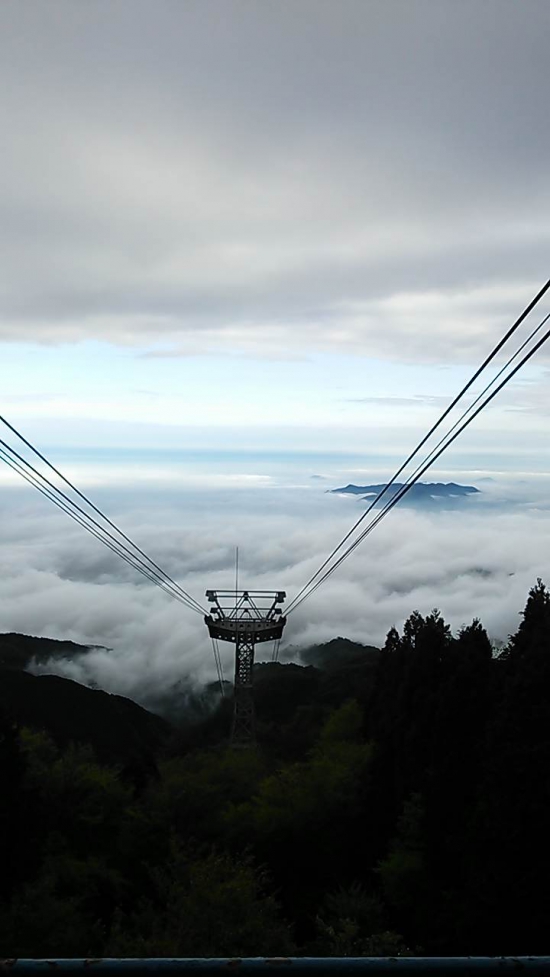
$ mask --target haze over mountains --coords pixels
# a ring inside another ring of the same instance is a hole
[[[153,690],[146,710],[128,698],[85,686],[62,675],[64,665],[90,655],[95,649],[73,643],[14,633],[0,634],[0,705],[18,724],[46,730],[60,746],[67,746],[70,742],[89,743],[102,761],[151,772],[153,752],[169,738],[171,726],[185,728],[206,722],[223,701],[218,683],[206,683],[202,688],[184,678]],[[268,719],[287,717],[319,690],[326,701],[328,685],[332,688],[328,700],[338,699],[371,684],[380,653],[379,649],[337,637],[328,643],[302,648],[287,648],[284,664],[260,663],[255,664],[256,698],[260,716]],[[232,696],[232,682],[225,682],[224,694]],[[319,689],[320,678],[325,674],[326,690]],[[116,650],[101,649],[116,657]]]

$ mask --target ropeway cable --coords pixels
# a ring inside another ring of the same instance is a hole
[[[274,641],[272,652],[272,656],[271,661],[274,662],[278,662],[279,656],[279,651],[281,640],[281,638],[279,638]]]
[[[135,562],[139,559],[111,535],[113,543],[104,537],[107,531],[57,488],[43,475],[37,471],[10,446],[6,445],[7,451],[0,446],[0,457],[9,467],[35,488],[45,497],[123,560],[171,597],[193,610],[197,609],[190,605],[172,585],[164,580],[157,574],[147,568],[143,561]],[[214,654],[221,695],[225,697],[223,669],[219,647],[215,641]],[[20,458],[31,470],[33,474],[26,470],[16,458]],[[41,484],[40,479],[52,487],[52,491]],[[99,527],[99,533],[94,527],[91,522]],[[54,491],[58,493],[62,499],[56,497]],[[8,455],[9,450],[15,457]],[[65,501],[75,508],[70,508]],[[6,444],[0,440],[0,445]],[[86,518],[81,518],[80,512]],[[127,556],[122,550],[126,550]]]
[[[12,458],[0,446],[0,457],[10,468],[16,472],[60,509],[92,535],[105,545],[114,553],[152,582],[161,588],[170,596],[178,600],[186,606],[189,606],[178,593],[168,588],[160,578],[144,570],[105,538],[77,514],[62,502],[51,492],[42,486],[38,480],[27,472],[19,463]]]
[[[97,529],[92,533],[101,541],[107,543],[106,536],[113,542],[108,547],[122,557],[124,551],[133,561],[131,565],[139,571],[146,571],[149,579],[153,581],[160,580],[165,584],[165,591],[170,592],[175,591],[174,596],[178,596],[182,603],[201,614],[202,610],[193,603],[185,591],[162,570],[158,572],[154,569],[155,563],[151,566],[134,553],[73,500],[55,485],[12,447],[0,438],[0,448],[4,457],[8,451],[12,457],[13,468],[22,475],[24,465],[34,474],[27,480],[36,487],[40,484],[49,486],[42,493],[53,502],[52,492],[64,502],[58,506],[68,513],[75,511],[80,516],[75,521],[87,528],[93,525]]]
[[[220,691],[222,698],[225,698],[224,677],[220,651],[217,639],[212,636],[212,648],[217,671]]]
[[[550,337],[550,329],[544,336],[485,401],[477,409],[464,423],[445,443],[434,455],[424,462],[413,479],[409,483],[402,486],[398,493],[387,502],[384,508],[372,521],[369,525],[338,559],[315,584],[312,588],[297,601],[287,615],[294,610],[308,597],[330,576],[385,516],[413,486],[420,477],[443,452],[487,405],[509,381],[512,377]]]
[[[113,545],[77,514],[57,498],[20,464],[12,458],[0,446],[0,457],[12,470],[16,472],[44,496],[92,535],[110,549],[126,563],[145,577],[171,597],[188,607],[189,605],[181,596],[159,578],[144,570],[131,558],[126,557],[117,547],[121,544]],[[225,692],[222,661],[217,641],[214,650],[214,661],[216,665],[222,698],[225,698]]]
[[[301,591],[300,596],[294,599],[293,604],[286,612],[287,616],[296,610],[301,603],[315,592],[320,585],[329,577],[412,487],[431,465],[456,439],[462,432],[537,351],[550,337],[549,329],[487,398],[472,412],[473,408],[478,401],[497,379],[512,361],[547,321],[550,316],[546,316],[526,341],[473,403],[464,413],[457,423],[466,418],[459,428],[455,431],[456,423],[433,450],[402,487],[386,504],[382,510],[345,551],[324,573],[307,592]],[[372,509],[372,503],[368,511]],[[469,412],[470,416],[466,417]]]
[[[219,644],[218,639],[216,638],[214,639],[218,662],[219,662],[220,682],[220,689],[222,697],[225,698],[225,681],[224,677],[223,666]]]
[[[134,550],[150,564],[153,569],[152,574],[156,571],[179,591],[193,608],[202,615],[207,612],[204,607],[178,584],[128,536],[98,507],[83,493],[29,441],[4,417],[0,414],[0,420],[13,433],[38,457],[95,512],[128,543],[132,546]],[[83,510],[56,486],[34,468],[22,456],[18,455],[21,460],[52,487],[55,492],[62,496],[89,519],[99,525],[90,515]],[[0,439],[0,443],[16,454],[15,450]],[[112,536],[104,527],[100,527],[107,535]]]
[[[304,592],[308,589],[350,538],[358,527],[386,493],[411,461],[418,453],[483,371],[490,363],[548,290],[550,286],[550,278],[525,308],[495,347],[430,429],[394,474],[390,480],[381,490],[365,511],[356,521],[349,531],[333,550],[321,566],[302,588],[288,606],[287,615],[294,607]]]
[[[113,526],[122,538],[128,541],[137,552],[134,553],[79,505],[42,473],[37,470],[31,463],[6,442],[0,439],[0,444],[30,470],[69,505],[97,527],[101,533],[106,535],[152,574],[161,577],[178,591],[184,601],[193,609],[203,614],[205,609],[163,570],[105,515],[91,503],[93,509],[101,515],[109,525]],[[145,559],[144,561],[136,553],[142,555]]]
[[[471,403],[431,450],[425,458],[407,478],[404,484],[399,488],[400,493],[410,484],[414,484],[415,476],[420,473],[422,466],[433,461],[439,448],[450,436],[467,416],[471,413],[482,398],[495,384],[502,375],[540,331],[550,318],[549,312],[532,331],[517,350],[513,353],[497,373]],[[387,509],[394,496],[386,502],[382,512]],[[372,508],[372,503],[366,511],[370,512]]]
[[[456,429],[459,425],[473,410],[483,397],[494,385],[497,381],[507,369],[517,358],[523,350],[535,337],[550,318],[549,312],[532,331],[528,337],[512,355],[485,387],[477,396],[473,402],[465,409],[461,415],[431,450],[425,458],[407,478],[400,491],[411,483],[423,465],[428,462],[431,464],[438,449]],[[388,506],[390,500],[385,504],[384,509]],[[373,507],[369,505],[369,511]]]
[[[225,680],[224,676],[223,665],[219,643],[218,639],[216,637],[215,641],[216,647],[219,663],[220,668],[221,684],[221,693],[223,698],[225,698]]]

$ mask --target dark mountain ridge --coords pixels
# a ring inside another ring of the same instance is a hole
[[[172,732],[170,724],[162,718],[149,712],[130,699],[100,690],[93,690],[67,678],[51,675],[35,676],[21,668],[0,666],[0,713],[19,726],[46,731],[58,746],[64,748],[71,742],[90,745],[100,761],[122,767],[140,777],[148,776],[155,771],[155,757]]]
[[[85,686],[65,677],[53,674],[36,675],[26,670],[35,663],[45,665],[82,656],[92,649],[75,643],[15,633],[0,634],[0,709],[19,725],[46,731],[61,748],[72,741],[90,745],[101,762],[152,771],[156,758],[178,730],[176,741],[183,750],[228,740],[231,721],[232,684],[225,683],[225,697],[221,701],[218,683],[210,683],[200,690],[183,680],[156,693],[144,707],[125,697]],[[284,662],[257,662],[254,667],[256,708],[259,730],[263,732],[267,748],[285,751],[284,726],[293,724],[295,714],[302,709],[317,711],[319,722],[327,709],[351,696],[365,701],[371,690],[380,653],[378,649],[339,637],[328,642],[301,648],[287,648]]]
[[[403,498],[404,502],[410,505],[436,505],[446,501],[455,505],[471,495],[479,494],[480,490],[473,486],[454,483],[431,483],[417,482],[407,492]],[[331,494],[348,494],[361,496],[364,501],[371,502],[386,487],[386,483],[373,484],[360,486],[351,483],[346,486],[330,490]],[[395,482],[387,490],[384,496],[377,505],[383,505],[397,494],[403,487],[405,483]]]
[[[94,646],[84,646],[69,640],[60,640],[10,632],[8,633],[0,633],[0,666],[26,669],[33,661],[42,664],[53,659],[72,659],[88,653]]]

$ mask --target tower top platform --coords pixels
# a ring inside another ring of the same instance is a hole
[[[218,591],[208,590],[205,595],[211,604],[210,613],[204,617],[211,637],[232,642],[245,638],[256,643],[281,639],[286,621],[279,606],[287,596],[284,591],[237,590]]]

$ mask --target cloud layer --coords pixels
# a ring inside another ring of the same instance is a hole
[[[62,516],[16,493],[3,496],[10,515],[1,526],[0,631],[12,630],[108,647],[110,651],[97,650],[78,662],[55,667],[65,675],[150,703],[180,681],[194,686],[215,678],[213,655],[202,619],[162,594]],[[517,627],[528,590],[539,576],[550,578],[550,510],[518,504],[506,510],[495,510],[489,505],[479,511],[429,514],[397,509],[324,586],[289,619],[284,644],[298,646],[342,635],[379,646],[391,625],[400,626],[413,608],[425,613],[437,606],[455,629],[479,616],[495,640],[504,640]],[[178,505],[160,493],[143,500],[141,509],[128,510],[127,499],[119,498],[125,527],[143,547],[194,596],[203,601],[204,589],[232,587],[235,543],[240,545],[242,586],[285,589],[292,598],[359,514],[357,501],[334,497],[314,487],[308,490],[242,489],[189,495]],[[226,675],[232,675],[231,650],[222,648]]]
[[[50,343],[93,337],[123,344],[159,346],[167,355],[233,349],[273,356],[315,349],[337,349],[406,360],[471,360],[535,292],[547,274],[550,134],[545,119],[548,90],[546,47],[550,10],[541,0],[465,0],[387,0],[266,4],[247,0],[202,0],[119,3],[102,5],[6,0],[0,11],[3,152],[0,161],[1,339]]]

